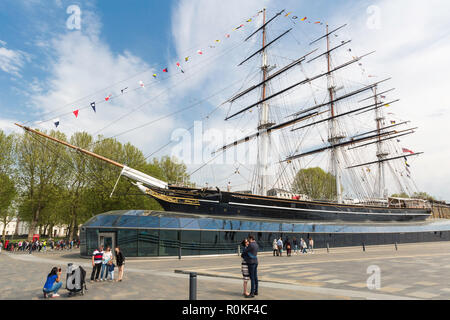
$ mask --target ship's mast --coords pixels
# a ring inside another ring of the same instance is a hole
[[[258,194],[266,196],[268,187],[268,151],[270,143],[270,134],[265,130],[273,124],[269,124],[269,105],[267,102],[263,102],[260,109],[259,116],[258,131],[260,132],[260,136],[258,149],[257,164],[259,174],[258,178],[257,191]],[[265,48],[266,44],[266,29],[265,25],[266,21],[266,8],[263,11],[262,49],[262,63],[261,67],[263,78],[263,83],[261,92],[262,102],[266,97],[267,86],[266,82],[268,70],[267,53]]]
[[[329,35],[328,24],[326,25],[327,43],[327,65],[328,69],[327,84],[330,100],[330,116],[331,120],[329,122],[329,141],[331,145],[335,145],[339,143],[342,137],[338,134],[337,121],[335,117],[336,113],[334,100],[335,94],[335,87],[334,80],[333,76],[331,72],[331,57]],[[334,177],[335,175],[336,185],[337,199],[338,203],[342,203],[342,195],[341,188],[339,167],[338,158],[338,147],[331,148],[331,164]]]
[[[376,155],[379,161],[378,165],[377,182],[378,189],[377,190],[377,195],[380,199],[386,197],[385,190],[385,162],[380,160],[385,159],[388,154],[384,151],[383,146],[382,137],[381,139],[382,122],[384,119],[381,108],[377,108],[375,111],[375,119],[377,128],[377,132],[380,136],[378,137],[377,146],[377,151]],[[377,90],[377,85],[374,88],[374,93],[375,105],[378,106],[379,102]]]

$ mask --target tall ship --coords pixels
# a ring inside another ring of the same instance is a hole
[[[408,159],[423,154],[399,147],[400,138],[414,133],[417,128],[409,125],[409,121],[389,121],[385,110],[400,100],[387,98],[394,88],[386,88],[389,78],[363,84],[345,73],[349,68],[361,66],[361,60],[375,52],[357,56],[347,47],[352,40],[341,40],[339,34],[346,25],[335,28],[324,25],[325,34],[311,42],[306,54],[280,67],[270,64],[270,51],[275,43],[290,33],[292,29],[286,29],[268,40],[268,30],[285,11],[281,10],[268,20],[264,8],[262,24],[243,41],[250,43],[261,42],[261,47],[238,64],[243,65],[255,59],[260,58],[259,79],[227,100],[230,109],[224,121],[233,121],[244,115],[254,117],[257,124],[254,132],[219,148],[212,155],[222,154],[246,144],[256,143],[256,164],[251,174],[251,191],[241,192],[211,188],[200,188],[169,184],[125,165],[49,136],[31,128],[17,124],[29,132],[52,140],[90,156],[95,157],[121,168],[121,175],[130,179],[134,185],[147,195],[153,198],[167,211],[215,216],[225,216],[307,221],[390,222],[422,221],[431,216],[431,209],[425,200],[387,196],[387,184],[397,184],[400,190],[408,190],[411,183]],[[309,168],[318,157],[329,171],[327,188],[330,192],[328,198],[316,199],[306,194],[310,184],[323,182],[314,180],[306,181],[300,170]],[[284,85],[280,79],[285,80],[288,73],[298,80]],[[335,56],[338,52],[345,52],[349,59],[341,61],[343,54]],[[285,102],[292,97],[296,103]]]

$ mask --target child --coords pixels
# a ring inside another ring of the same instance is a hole
[[[107,279],[109,275],[110,277],[110,279],[109,280],[113,281],[114,279],[114,271],[115,265],[112,260],[113,259],[109,260],[108,265],[108,274]]]

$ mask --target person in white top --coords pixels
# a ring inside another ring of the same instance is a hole
[[[107,279],[108,271],[108,263],[113,257],[110,246],[109,248],[108,246],[103,254],[102,261],[101,273],[100,276],[100,281],[103,281]]]

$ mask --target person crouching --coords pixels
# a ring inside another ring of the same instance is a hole
[[[44,298],[47,298],[49,293],[52,293],[52,298],[59,297],[58,291],[61,287],[62,286],[62,282],[60,282],[61,278],[61,268],[53,267],[50,273],[48,274],[47,279],[45,283],[43,288]]]

